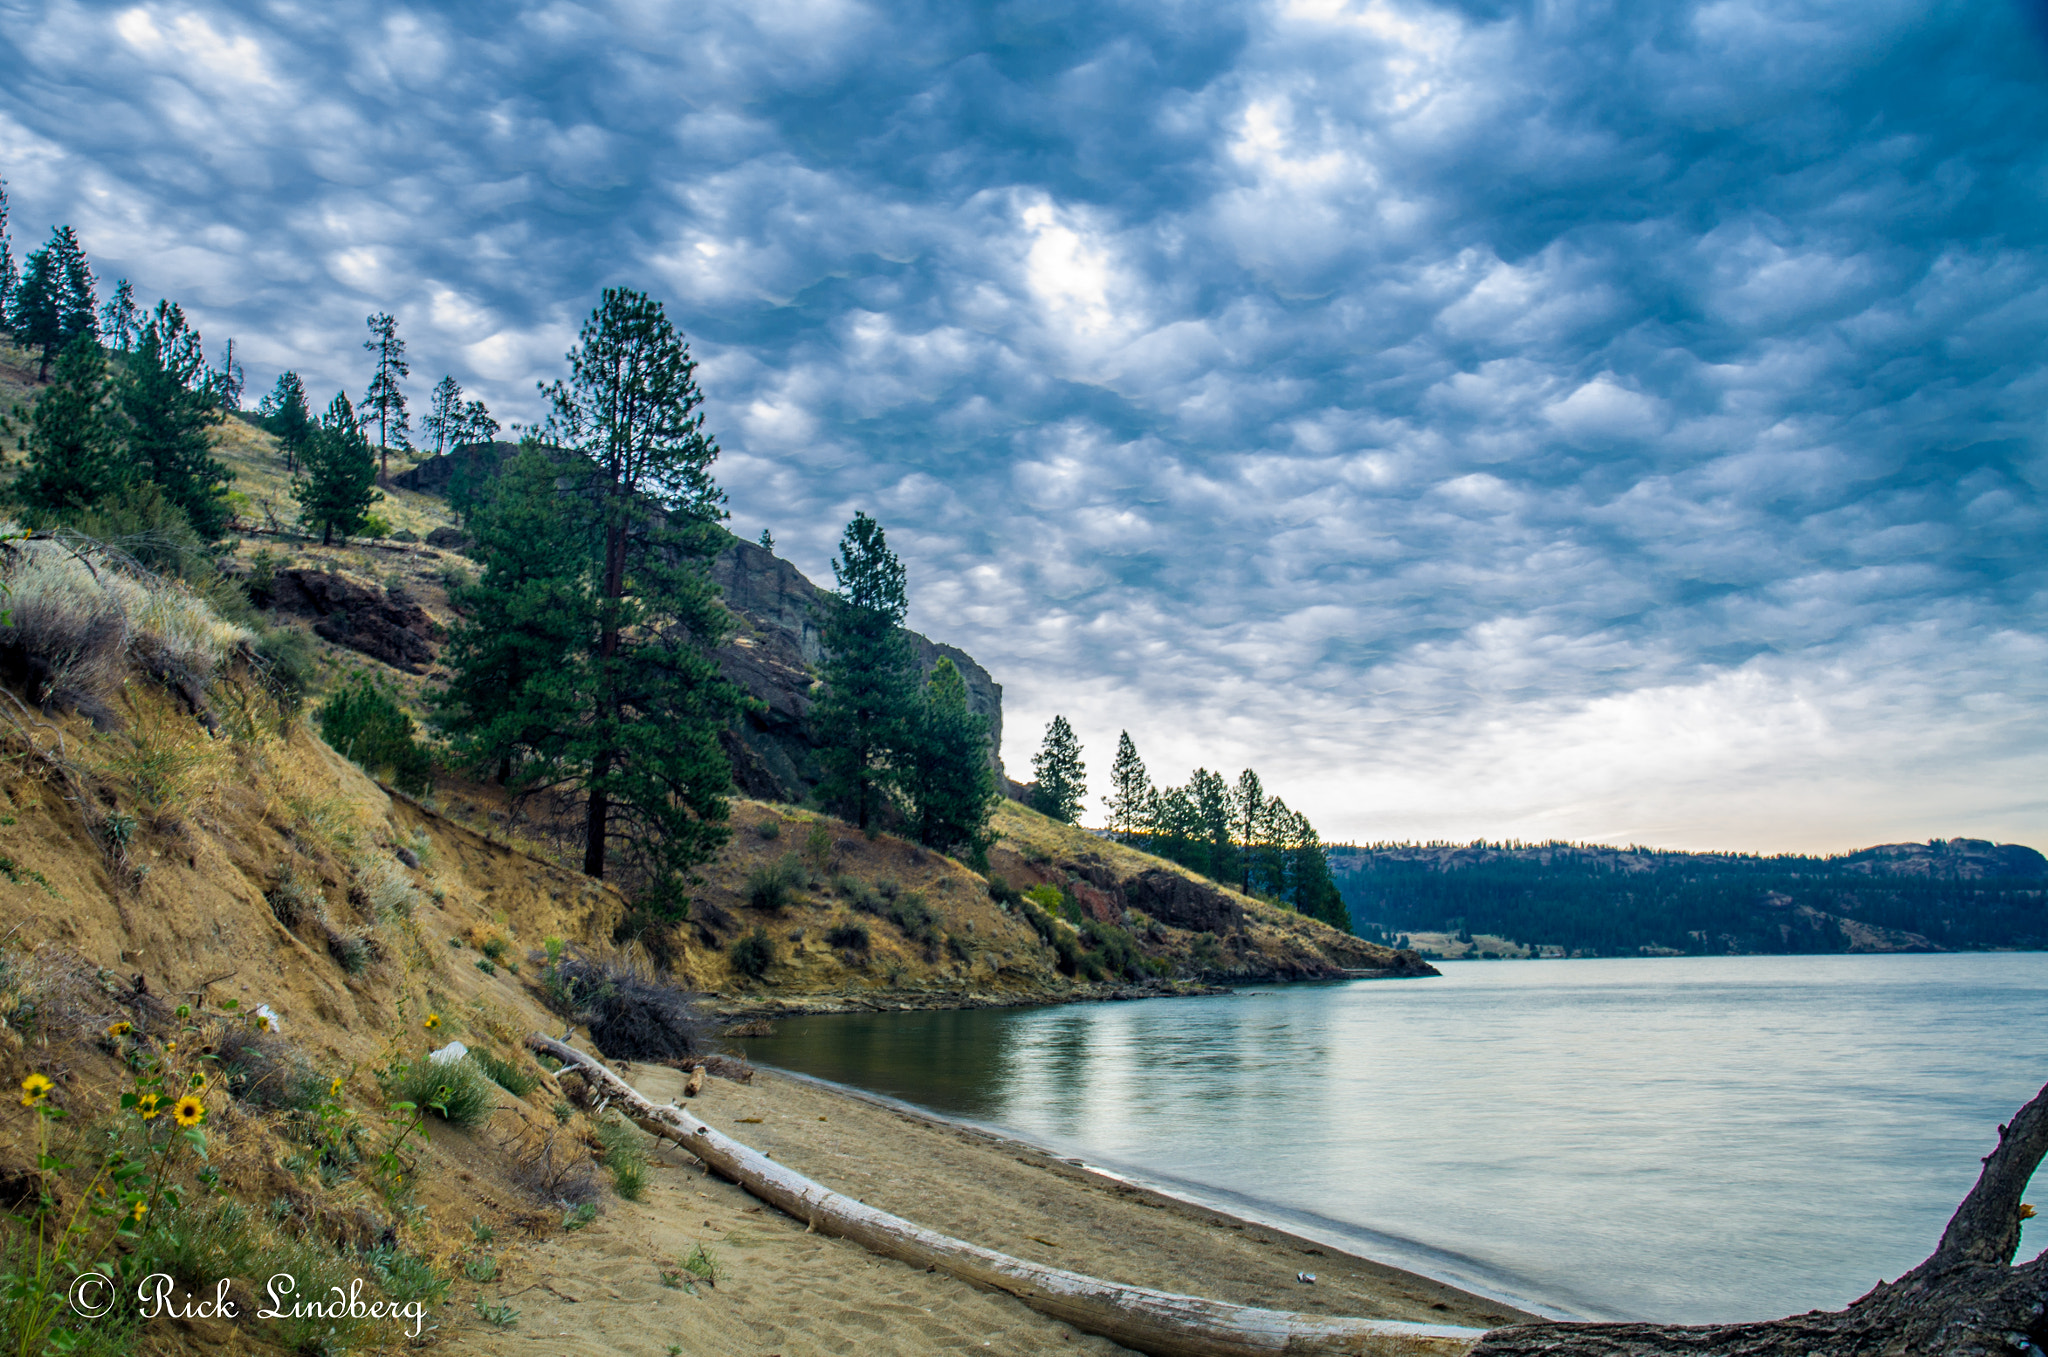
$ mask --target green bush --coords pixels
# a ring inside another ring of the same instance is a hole
[[[1133,979],[1142,979],[1149,969],[1145,958],[1128,932],[1116,925],[1091,920],[1082,926],[1081,938],[1105,970],[1112,975]]]
[[[610,1115],[598,1124],[596,1133],[601,1146],[603,1163],[612,1176],[615,1190],[621,1198],[630,1201],[639,1201],[644,1194],[647,1170],[647,1159],[641,1131],[622,1118]]]
[[[756,826],[756,832],[760,838],[770,841],[778,840],[781,832],[781,823],[775,819],[769,819],[759,822]]]
[[[497,1087],[478,1064],[467,1056],[439,1066],[424,1058],[413,1063],[402,1072],[392,1088],[392,1100],[409,1102],[428,1109],[451,1125],[470,1129],[487,1121],[497,1104]]]
[[[939,938],[939,922],[937,914],[925,902],[921,894],[911,891],[902,893],[888,906],[888,916],[908,938],[927,945],[935,945]]]
[[[499,1086],[516,1097],[524,1098],[537,1084],[537,1079],[521,1070],[515,1065],[489,1051],[479,1049],[470,1051],[470,1057],[489,1078]]]
[[[990,898],[1006,908],[1012,907],[1019,897],[1018,892],[1010,885],[1005,877],[999,874],[991,874],[987,879],[987,890]]]
[[[764,928],[757,925],[751,932],[735,940],[728,949],[728,956],[735,971],[750,979],[761,980],[776,960],[774,943]]]
[[[430,789],[432,768],[429,753],[415,740],[415,723],[382,688],[360,673],[344,684],[321,705],[316,715],[322,736],[328,744],[348,758],[373,772],[389,770],[391,783],[402,791],[417,794]]]
[[[773,863],[763,865],[752,872],[747,878],[746,887],[749,903],[755,908],[773,912],[781,910],[790,902],[796,888],[803,879],[802,867],[795,855],[791,854]]]
[[[871,937],[866,926],[856,922],[849,922],[834,927],[825,934],[825,941],[832,947],[864,953],[871,949]]]
[[[255,1250],[246,1207],[229,1199],[204,1208],[195,1203],[164,1211],[142,1240],[138,1249],[150,1264],[136,1275],[159,1271],[170,1274],[183,1288],[196,1292],[209,1287],[216,1278],[245,1275]]]
[[[431,1305],[440,1304],[452,1285],[449,1279],[439,1276],[428,1262],[418,1255],[393,1244],[371,1250],[365,1257],[388,1299],[401,1303],[418,1300]]]

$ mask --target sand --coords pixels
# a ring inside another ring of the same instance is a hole
[[[459,1281],[455,1304],[441,1310],[445,1349],[456,1352],[503,1353],[748,1355],[1119,1352],[1126,1349],[1037,1314],[1015,1299],[876,1256],[853,1244],[820,1236],[712,1175],[687,1153],[667,1145],[653,1153],[649,1190],[639,1204],[607,1196],[603,1216],[583,1229],[503,1250],[503,1275],[486,1286]],[[713,1079],[693,1106],[710,1123],[835,1189],[943,1232],[1024,1257],[1119,1281],[1275,1308],[1489,1327],[1528,1318],[1517,1311],[1421,1277],[1123,1184],[1011,1141],[914,1115],[799,1080],[763,1072],[748,1086]],[[661,1278],[699,1243],[713,1251],[721,1269],[715,1286],[673,1287]],[[655,1102],[680,1096],[682,1079],[667,1068],[634,1065],[620,1071]],[[516,1324],[500,1328],[477,1317],[475,1302],[515,1309]],[[1301,1270],[1317,1274],[1313,1287],[1295,1280]]]

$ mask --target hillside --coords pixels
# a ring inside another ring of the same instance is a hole
[[[1961,838],[1879,846],[1830,857],[1673,852],[1594,845],[1395,845],[1332,848],[1329,863],[1355,918],[1410,937],[1420,947],[1447,956],[1488,951],[1512,956],[1532,946],[1575,955],[1861,952],[2048,947],[2048,860],[2031,848]]]

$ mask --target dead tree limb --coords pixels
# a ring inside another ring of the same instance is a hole
[[[1477,1329],[1273,1311],[1123,1285],[1023,1260],[941,1235],[837,1193],[720,1134],[690,1110],[654,1105],[595,1058],[537,1032],[527,1038],[528,1047],[574,1065],[597,1091],[658,1139],[677,1141],[721,1176],[822,1233],[842,1237],[913,1266],[943,1271],[975,1285],[1007,1292],[1043,1314],[1157,1357],[1464,1357],[1483,1332]]]

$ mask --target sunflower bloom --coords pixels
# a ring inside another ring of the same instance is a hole
[[[207,1077],[203,1073],[195,1072],[188,1078],[188,1087],[195,1093],[204,1091],[208,1085]]]
[[[21,1081],[21,1104],[26,1107],[36,1107],[42,1104],[47,1098],[54,1086],[50,1079],[39,1073],[31,1073]]]
[[[140,1118],[146,1121],[151,1120],[160,1113],[162,1100],[159,1094],[151,1091],[140,1095],[137,1100],[135,1109]]]
[[[424,1024],[425,1029],[430,1031],[438,1029],[441,1024],[438,1014],[429,1013],[424,1020]]]
[[[201,1099],[193,1095],[188,1095],[179,1099],[173,1107],[172,1113],[177,1124],[182,1127],[191,1127],[199,1125],[204,1119],[205,1109]]]

